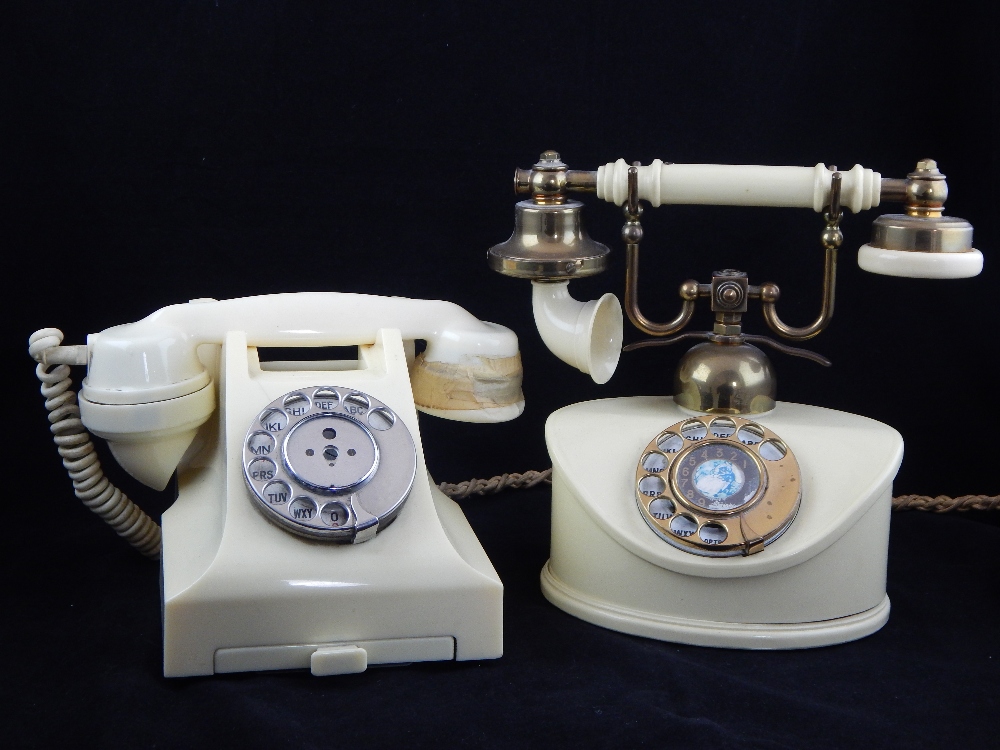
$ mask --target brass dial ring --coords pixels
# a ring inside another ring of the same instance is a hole
[[[740,417],[705,415],[680,421],[658,434],[643,450],[636,469],[635,488],[638,507],[646,523],[663,539],[679,549],[703,556],[722,557],[755,554],[779,537],[795,519],[801,496],[801,480],[797,461],[785,442],[772,431],[755,422]]]

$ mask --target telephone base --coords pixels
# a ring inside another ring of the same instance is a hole
[[[541,571],[541,588],[546,599],[564,611],[587,622],[624,633],[665,641],[711,647],[769,650],[810,648],[857,640],[881,629],[889,618],[890,604],[888,595],[875,607],[857,614],[820,622],[762,624],[690,619],[634,610],[594,598],[570,587],[554,576],[548,563]]]
[[[541,576],[543,593],[549,601],[571,614],[603,627],[661,640],[728,648],[773,649],[817,647],[857,639],[875,632],[887,621],[890,605],[885,591],[892,481],[902,460],[902,439],[894,429],[867,418],[812,406],[779,402],[774,409],[753,419],[778,434],[797,458],[801,472],[801,502],[795,519],[781,537],[753,555],[721,558],[694,555],[665,542],[644,521],[635,497],[635,465],[649,441],[665,428],[692,415],[668,397],[632,397],[573,404],[550,415],[545,437],[553,464],[551,554]]]
[[[229,332],[218,357],[220,391],[218,421],[205,426],[218,434],[188,467],[178,473],[179,498],[163,515],[162,581],[165,676],[191,676],[227,672],[306,668],[319,676],[364,671],[368,665],[443,660],[475,660],[501,657],[503,586],[460,507],[436,488],[426,470],[400,332],[383,328],[374,345],[359,347],[363,367],[325,371],[263,367],[242,331]],[[388,404],[406,425],[416,444],[416,475],[406,503],[392,523],[369,540],[354,544],[340,544],[295,536],[268,519],[255,506],[243,475],[242,455],[248,427],[262,408],[283,394],[321,384],[356,389]]]
[[[164,676],[172,677],[253,671],[306,669],[318,676],[358,673],[373,665],[394,665],[420,662],[492,659],[502,656],[502,586],[459,506],[431,485],[427,498],[425,520],[434,522],[440,537],[429,544],[419,538],[435,530],[408,523],[406,513],[387,530],[365,545],[322,545],[289,537],[291,545],[275,554],[258,545],[250,555],[224,554],[190,587],[164,600]],[[163,558],[166,578],[176,577],[179,565],[171,552]],[[367,548],[371,554],[356,565],[350,558]],[[271,523],[251,517],[266,534],[272,531]],[[172,536],[167,534],[167,550],[177,549]],[[408,549],[394,549],[401,541]]]

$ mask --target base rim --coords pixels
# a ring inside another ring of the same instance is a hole
[[[587,622],[616,631],[659,640],[700,646],[754,650],[786,650],[827,646],[860,639],[881,629],[889,618],[890,604],[887,594],[874,608],[831,620],[799,623],[739,623],[692,619],[652,613],[620,606],[588,595],[565,584],[550,571],[551,559],[543,568],[540,576],[542,593],[549,602],[566,612]]]

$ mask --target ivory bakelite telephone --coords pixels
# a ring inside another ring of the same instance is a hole
[[[416,410],[460,421],[493,422],[516,418],[523,409],[520,359],[515,334],[501,326],[481,321],[452,303],[336,293],[301,293],[223,300],[202,299],[164,308],[140,321],[89,335],[86,345],[62,346],[58,329],[41,329],[29,339],[56,441],[79,497],[141,551],[162,561],[164,675],[177,676],[304,667],[319,675],[358,672],[373,664],[497,658],[502,654],[502,584],[460,509],[433,485],[425,467]],[[104,478],[86,430],[106,439],[116,460],[140,482],[161,490],[177,472],[178,497],[158,525]],[[331,347],[357,345],[356,360],[260,362],[258,347]],[[69,379],[69,365],[87,365],[78,404]],[[426,341],[426,350],[415,357],[415,340]]]
[[[832,317],[842,210],[861,212],[891,201],[904,203],[904,212],[876,218],[871,241],[860,248],[857,263],[870,273],[946,279],[975,276],[982,270],[983,255],[972,247],[971,224],[942,214],[948,184],[933,160],[923,159],[905,179],[889,179],[859,165],[845,172],[829,166],[790,167],[611,162],[594,171],[570,170],[555,151],[546,151],[532,168],[515,171],[515,190],[530,197],[516,204],[514,235],[488,251],[489,266],[502,274],[532,280],[535,321],[544,342],[555,355],[604,384],[614,374],[623,347],[623,312],[614,294],[584,304],[571,298],[567,282],[604,271],[610,249],[588,237],[581,224],[582,202],[569,199],[569,193],[590,193],[624,208],[625,221],[621,234],[627,252],[625,309],[631,322],[650,338],[628,345],[627,350],[695,340],[675,370],[673,396],[620,398],[569,405],[549,416],[545,435],[553,467],[551,554],[540,576],[543,593],[553,604],[584,620],[616,630],[664,640],[711,646],[772,649],[820,646],[860,638],[881,628],[890,614],[885,585],[892,482],[902,459],[902,439],[895,430],[872,419],[812,406],[777,401],[775,372],[761,345],[829,365],[817,354],[742,330],[742,316],[758,301],[769,328],[785,340],[805,341],[821,333]],[[654,322],[641,313],[637,297],[642,203],[804,207],[823,214],[820,242],[825,258],[820,315],[809,326],[793,327],[778,317],[780,290],[774,283],[753,284],[745,272],[729,268],[679,285],[680,311],[672,321]],[[702,299],[716,317],[712,331],[682,333]]]

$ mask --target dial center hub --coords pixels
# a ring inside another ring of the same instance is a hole
[[[368,428],[349,418],[330,414],[319,414],[302,420],[292,428],[285,440],[284,457],[287,468],[296,481],[319,492],[336,493],[351,490],[366,482],[374,473],[378,464],[379,454],[376,442]]]

